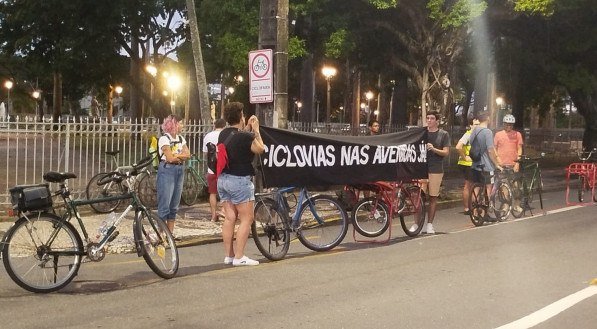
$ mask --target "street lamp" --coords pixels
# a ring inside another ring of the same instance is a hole
[[[499,124],[499,112],[502,108],[502,106],[504,103],[504,99],[501,97],[497,97],[495,101],[497,106],[496,110],[495,111],[495,126],[496,128]]]
[[[365,96],[367,100],[367,108],[369,112],[370,110],[370,102],[372,98],[373,100],[374,94],[372,91],[367,91],[365,95]]]
[[[4,87],[7,88],[7,116],[9,116],[12,110],[10,96],[10,92],[13,86],[13,82],[10,80],[6,80],[4,84]]]
[[[174,95],[175,91],[180,88],[182,82],[178,76],[168,74],[167,77],[167,84],[170,90],[170,97],[171,95],[170,101],[171,109],[171,113],[174,114],[175,110],[175,106]]]
[[[40,91],[36,90],[35,89],[32,93],[32,96],[35,100],[35,117],[37,118],[39,114],[39,105],[38,101],[41,95]]]
[[[122,115],[121,111],[121,107],[122,101],[121,96],[120,96],[123,91],[123,87],[118,85],[118,86],[115,87],[115,92],[117,93],[118,99],[117,115],[120,116]]]
[[[327,92],[326,113],[326,122],[330,123],[329,122],[330,120],[331,108],[331,83],[330,85],[331,78],[335,76],[337,72],[337,70],[333,67],[328,66],[324,66],[322,69],[322,73],[325,77],[327,82]]]

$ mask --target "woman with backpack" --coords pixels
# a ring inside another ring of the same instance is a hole
[[[254,218],[254,186],[251,178],[256,174],[252,164],[255,154],[261,154],[266,150],[259,131],[259,122],[256,116],[252,116],[248,119],[246,125],[243,110],[243,104],[238,102],[232,102],[227,104],[224,110],[224,116],[229,126],[221,131],[218,140],[218,168],[224,165],[222,162],[224,153],[227,157],[227,163],[219,175],[217,182],[218,193],[224,209],[225,218],[222,229],[223,242],[225,250],[224,264],[236,266],[244,266],[259,265],[258,261],[248,258],[244,253],[245,248]],[[240,224],[236,233],[236,249],[233,245],[235,223],[238,218]]]
[[[160,162],[158,166],[157,181],[158,215],[161,220],[165,221],[172,234],[181,197],[184,175],[184,161],[190,159],[190,153],[185,139],[181,134],[183,127],[183,123],[175,115],[170,115],[164,119],[161,126],[163,134],[158,141],[158,147],[160,158]]]

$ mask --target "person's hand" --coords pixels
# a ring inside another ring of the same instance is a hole
[[[468,155],[465,156],[465,161],[470,162],[474,161],[472,159],[469,155]]]
[[[426,147],[427,145],[427,150],[429,151],[433,149],[433,144],[431,143],[427,143]]]
[[[249,130],[248,131],[258,132],[259,130],[259,122],[258,118],[254,115],[252,115],[248,120],[248,126]]]
[[[514,168],[514,172],[519,172],[520,165],[517,161],[514,165],[513,170]]]

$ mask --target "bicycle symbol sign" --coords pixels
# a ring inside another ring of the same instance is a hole
[[[249,72],[250,70],[249,89],[250,102],[254,104],[257,103],[264,103],[273,102],[273,69],[272,65],[273,59],[273,53],[272,49],[262,49],[249,52]]]
[[[269,58],[268,58],[263,54],[257,54],[253,59],[251,69],[254,76],[258,78],[262,78],[268,73],[270,66]]]

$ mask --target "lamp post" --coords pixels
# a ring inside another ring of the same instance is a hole
[[[6,80],[4,84],[4,87],[7,88],[7,118],[11,113],[12,107],[11,105],[10,92],[13,86],[13,82],[10,80]]]
[[[502,110],[502,106],[504,103],[504,99],[501,97],[497,97],[495,101],[497,106],[495,113],[495,127],[497,128],[499,124],[499,112],[501,108]]]
[[[41,95],[40,91],[36,90],[35,89],[32,93],[32,96],[35,100],[35,117],[37,118],[39,114],[39,104],[38,102]]]
[[[181,81],[179,77],[175,75],[168,75],[167,80],[167,84],[170,90],[170,97],[171,113],[174,114],[175,112],[175,103],[174,94],[177,89],[181,87]]]
[[[365,95],[365,96],[367,100],[367,109],[369,113],[370,111],[370,102],[372,98],[373,100],[374,94],[372,91],[367,91]]]
[[[327,92],[326,113],[326,121],[328,124],[330,120],[331,108],[331,78],[335,76],[337,72],[337,71],[334,67],[324,66],[322,69],[322,73],[325,77],[327,82]]]
[[[119,113],[121,112],[121,105],[122,103],[121,94],[123,91],[123,87],[118,85],[115,88],[115,92],[117,93],[118,99],[117,116],[121,116],[123,114]]]
[[[153,108],[152,108],[154,93],[154,86],[153,79],[151,79],[150,82],[150,97],[151,101],[149,105],[149,115],[151,118]],[[154,78],[156,77],[158,69],[154,66],[155,65],[149,64],[145,67],[146,72],[147,72]]]

